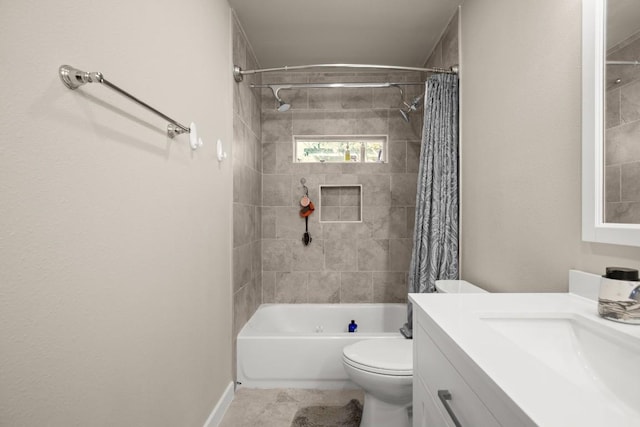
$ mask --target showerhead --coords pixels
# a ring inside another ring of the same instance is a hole
[[[284,101],[279,97],[278,92],[284,87],[280,86],[270,86],[273,92],[274,96],[278,103],[277,111],[280,112],[285,112],[289,110],[291,106],[290,104]]]
[[[416,111],[420,102],[423,97],[423,95],[419,95],[412,100],[411,104],[407,104],[406,102],[403,102],[406,108],[404,109],[400,109],[399,111],[401,115],[406,122],[410,122],[409,115],[410,113]]]
[[[285,112],[289,110],[291,106],[291,105],[285,102],[281,99],[278,99],[279,107],[278,105],[277,111],[280,112]]]

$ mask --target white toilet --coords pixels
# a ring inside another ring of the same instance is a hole
[[[383,426],[402,427],[411,427],[409,412],[412,402],[413,362],[413,340],[400,338],[396,339],[379,339],[363,340],[347,346],[343,350],[343,365],[350,379],[365,391],[363,414],[360,427],[379,427]],[[436,281],[436,287],[439,293],[473,293],[485,291],[465,281],[458,280]]]
[[[403,338],[396,339],[379,339],[363,340],[347,346],[343,350],[343,365],[350,379],[364,390],[365,394],[361,427],[378,426],[410,427],[408,409],[412,402],[413,354],[413,341]]]

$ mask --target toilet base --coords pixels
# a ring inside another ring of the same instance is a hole
[[[411,427],[412,420],[410,416],[411,404],[407,405],[394,405],[380,400],[368,393],[365,394],[362,419],[359,427],[380,427],[384,426],[403,427]]]

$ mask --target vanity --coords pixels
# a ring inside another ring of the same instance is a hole
[[[455,426],[507,427],[524,426],[565,427],[639,426],[640,419],[640,326],[612,322],[598,317],[595,299],[600,276],[572,271],[572,289],[582,288],[582,294],[409,294],[414,307],[414,350],[413,417],[414,427]],[[585,285],[575,286],[581,280]]]

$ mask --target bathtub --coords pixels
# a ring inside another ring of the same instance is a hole
[[[406,304],[262,304],[242,329],[237,338],[237,375],[238,387],[265,388],[307,388],[328,389],[356,387],[349,379],[342,365],[342,347],[364,339],[404,339],[398,330],[406,321]],[[357,333],[348,333],[347,328],[352,318],[358,324]]]

